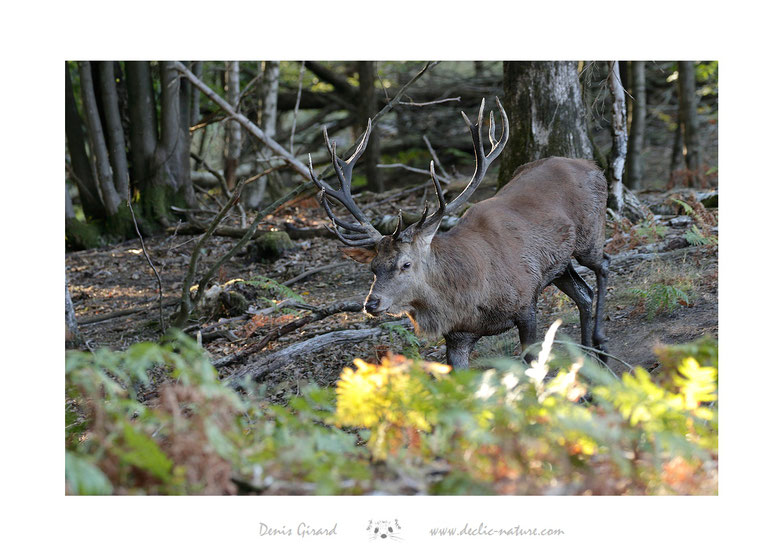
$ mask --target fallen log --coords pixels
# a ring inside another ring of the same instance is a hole
[[[248,377],[257,382],[266,375],[278,369],[284,365],[303,357],[320,351],[329,346],[359,342],[382,335],[388,331],[380,327],[366,329],[355,329],[335,331],[320,335],[294,344],[273,353],[251,364],[244,366],[225,378],[223,382],[237,388],[241,381]],[[407,319],[390,322],[391,325],[404,325],[411,322]]]
[[[340,302],[321,308],[315,310],[310,314],[285,324],[267,333],[262,339],[245,349],[213,361],[213,366],[217,368],[223,366],[243,360],[250,355],[258,352],[267,346],[270,342],[283,336],[306,325],[323,319],[334,314],[344,312],[358,312],[363,310],[363,304],[359,301],[350,300]]]

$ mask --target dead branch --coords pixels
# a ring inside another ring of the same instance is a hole
[[[290,286],[314,274],[328,270],[344,266],[349,264],[349,261],[340,261],[338,262],[318,267],[304,272],[282,283],[285,286]]]
[[[166,330],[163,312],[163,303],[162,299],[163,295],[161,278],[148,253],[145,245],[143,237],[139,229],[131,201],[129,197],[126,201],[128,207],[130,211],[136,232],[140,241],[141,247],[145,257],[149,265],[152,269],[155,275],[157,281],[158,287],[159,322],[162,334]]]
[[[299,174],[304,177],[310,183],[310,175],[307,166],[298,160],[283,147],[271,138],[266,135],[261,129],[233,107],[190,71],[186,66],[179,62],[174,62],[173,64],[176,70],[193,83],[193,85],[239,123],[252,135],[267,146],[274,153],[282,158]]]
[[[461,97],[457,96],[459,97],[447,98],[433,101],[417,103],[418,102],[404,102],[402,100],[399,104],[409,106],[420,107],[438,104],[449,102],[461,102]]]
[[[212,362],[216,368],[243,360],[250,355],[258,352],[265,348],[269,343],[285,335],[306,325],[323,319],[337,313],[346,312],[357,312],[362,311],[363,306],[362,302],[356,301],[342,301],[323,308],[317,309],[310,314],[285,324],[269,332],[257,342],[246,348],[233,354],[218,359]]]
[[[181,306],[179,311],[174,317],[172,323],[173,327],[182,327],[190,316],[193,308],[203,296],[207,280],[212,277],[206,273],[199,283],[199,290],[197,291],[195,299],[191,300],[190,289],[195,277],[196,269],[205,243],[211,237],[218,226],[227,215],[231,208],[238,203],[239,199],[244,183],[241,182],[235,189],[234,194],[213,219],[200,239],[192,251],[188,269],[184,278],[181,297]]]
[[[239,386],[240,382],[248,377],[255,381],[259,380],[264,376],[297,359],[339,344],[355,343],[379,336],[389,331],[380,327],[366,329],[355,329],[335,331],[314,337],[291,345],[267,356],[254,363],[244,366],[225,378],[223,382],[235,387]],[[390,322],[391,325],[404,325],[410,321],[407,319]]]
[[[152,309],[153,305],[144,305],[146,306],[120,310],[106,314],[90,316],[77,319],[77,325],[88,325],[106,321],[125,316],[130,315]],[[171,300],[162,304],[163,307],[169,307],[177,304],[180,300]]]

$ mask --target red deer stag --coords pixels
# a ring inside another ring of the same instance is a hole
[[[420,220],[404,229],[401,214],[394,234],[385,236],[375,229],[351,196],[352,169],[368,144],[371,122],[353,156],[346,160],[340,159],[324,128],[324,136],[340,186],[337,190],[316,176],[310,161],[310,174],[320,191],[320,201],[332,223],[332,230],[347,247],[343,250],[356,261],[369,262],[375,278],[364,305],[365,312],[375,317],[383,313],[408,315],[418,333],[432,337],[445,336],[447,363],[458,368],[468,367],[470,353],[480,337],[502,333],[516,325],[523,350],[535,340],[537,298],[544,288],[552,283],[578,304],[582,344],[604,351],[603,313],[609,258],[603,253],[607,186],[604,176],[592,161],[553,157],[525,164],[517,169],[512,179],[494,196],[470,207],[450,231],[436,236],[442,218],[465,203],[479,185],[489,164],[498,157],[509,137],[508,116],[496,98],[503,125],[501,140],[496,140],[493,113],[489,125],[490,152],[485,156],[481,135],[484,100],[475,125],[462,113],[472,137],[477,165],[471,181],[460,194],[447,204],[431,161],[430,172],[438,200],[438,209],[429,216],[427,204]],[[572,266],[571,257],[596,273],[598,290],[592,332],[591,321],[593,292]],[[326,197],[338,200],[351,214],[357,223],[336,218]]]

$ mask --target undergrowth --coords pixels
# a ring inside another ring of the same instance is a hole
[[[282,404],[272,404],[265,398],[263,385],[242,384],[242,395],[221,382],[202,349],[185,335],[175,334],[162,343],[140,343],[124,351],[68,352],[66,358],[66,491],[70,494],[209,494],[260,493],[349,494],[393,492],[395,483],[417,484],[416,492],[435,494],[513,493],[518,494],[603,494],[716,493],[717,444],[717,344],[709,339],[678,347],[661,348],[656,376],[638,368],[619,379],[578,353],[552,354],[554,328],[550,329],[538,359],[530,365],[499,359],[489,370],[453,371],[445,365],[392,356],[375,365],[358,360],[344,370],[335,388],[308,387]],[[140,403],[139,390],[149,383],[150,373],[164,371],[169,377],[153,399]],[[593,403],[582,402],[587,391]]]

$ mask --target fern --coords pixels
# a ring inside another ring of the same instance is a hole
[[[267,277],[260,276],[256,276],[242,281],[247,284],[261,289],[266,291],[272,296],[276,298],[290,299],[299,302],[304,302],[303,298],[290,288]],[[275,306],[276,302],[273,298],[269,298],[264,296],[259,296],[259,299],[264,301],[270,306]],[[280,309],[284,313],[292,313],[292,309]]]
[[[380,326],[385,329],[386,329],[400,337],[404,344],[403,351],[403,355],[412,359],[422,359],[419,350],[421,347],[421,341],[415,334],[404,327],[400,325],[391,323],[385,323]]]
[[[693,246],[717,245],[718,241],[715,236],[706,236],[698,229],[696,225],[692,225],[691,229],[687,230],[684,236],[688,243]]]
[[[656,315],[673,312],[680,305],[685,305],[687,306],[691,304],[688,294],[676,286],[657,283],[652,285],[647,289],[632,289],[631,293],[638,297],[643,303],[649,319],[652,319]]]

